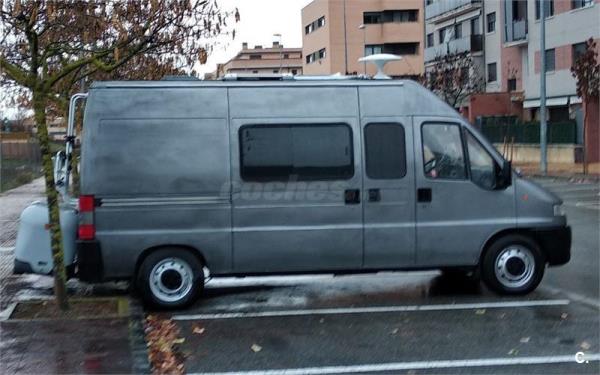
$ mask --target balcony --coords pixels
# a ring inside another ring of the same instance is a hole
[[[468,10],[476,6],[478,7],[482,4],[482,0],[439,0],[430,4],[425,7],[425,19],[430,20],[439,17],[439,21],[446,17],[440,17],[441,16],[449,12],[448,16],[454,16],[458,14]]]
[[[424,54],[424,59],[426,63],[434,60],[437,58],[443,57],[449,54],[454,54],[466,52],[480,52],[483,48],[483,35],[472,35],[462,38],[453,40],[446,44],[442,44],[432,47],[426,48]]]
[[[521,20],[515,20],[510,23],[506,25],[505,36],[505,42],[508,43],[514,42],[527,41],[528,29],[527,19]]]

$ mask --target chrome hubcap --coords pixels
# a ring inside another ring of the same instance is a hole
[[[193,284],[193,273],[188,263],[178,258],[166,258],[157,263],[153,268],[151,272],[149,281],[151,290],[155,297],[164,302],[175,302],[185,297],[191,291]]]
[[[523,246],[517,245],[513,245],[504,249],[497,258],[495,266],[495,273],[499,282],[506,287],[511,288],[518,288],[527,284],[533,277],[535,269],[535,258],[529,249]]]

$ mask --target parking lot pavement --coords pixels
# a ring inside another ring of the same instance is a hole
[[[177,323],[185,340],[181,346],[187,373],[250,374],[306,374],[375,373],[379,374],[490,373],[600,373],[600,326],[598,210],[598,185],[593,183],[576,184],[561,180],[546,179],[538,181],[564,198],[569,222],[573,229],[573,252],[571,262],[563,267],[549,268],[541,285],[536,291],[525,297],[501,297],[470,281],[443,277],[438,272],[388,273],[352,276],[304,276],[211,280],[207,285],[204,298],[189,309],[174,312],[170,315]],[[585,353],[578,364],[575,355],[579,352]]]

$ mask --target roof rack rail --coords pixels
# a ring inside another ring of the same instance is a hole
[[[266,74],[244,73],[229,73],[224,75],[222,79],[224,81],[270,81],[289,80],[293,80],[293,75],[289,74]]]
[[[351,76],[338,73],[330,75],[306,75],[278,74],[267,74],[229,73],[222,77],[222,81],[281,81],[285,80],[306,81],[344,80],[371,79],[367,76],[363,75],[353,75]]]

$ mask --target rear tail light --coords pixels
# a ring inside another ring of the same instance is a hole
[[[80,240],[93,240],[95,237],[94,210],[95,210],[95,199],[93,195],[81,195],[79,198],[79,221],[78,236]]]

